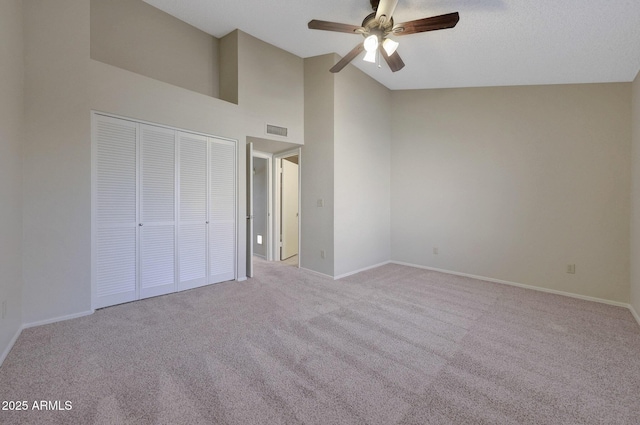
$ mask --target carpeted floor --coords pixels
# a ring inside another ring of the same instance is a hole
[[[256,277],[246,282],[230,282],[100,310],[88,317],[24,330],[0,371],[0,400],[28,401],[28,411],[0,411],[0,423],[121,424],[514,424],[637,424],[640,420],[640,328],[626,309],[397,265],[388,265],[334,282],[282,264],[255,261]],[[68,400],[72,410],[32,410],[34,400],[64,408]]]

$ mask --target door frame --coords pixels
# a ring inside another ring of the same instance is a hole
[[[253,277],[253,224],[254,220],[253,209],[253,192],[254,188],[253,181],[253,143],[247,141],[246,146],[246,183],[247,187],[246,192],[246,205],[247,209],[246,216],[246,272],[247,279]]]
[[[281,184],[280,175],[282,168],[282,159],[295,156],[298,156],[298,263],[296,267],[300,267],[301,263],[302,221],[303,219],[301,206],[302,170],[302,156],[301,147],[278,153],[273,155],[274,162],[273,167],[273,220],[272,247],[273,261],[280,261],[281,231],[280,220],[281,222],[281,210],[280,206],[281,198]]]

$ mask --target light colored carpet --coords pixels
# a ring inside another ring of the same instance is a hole
[[[396,265],[388,265],[334,282],[282,264],[255,261],[256,277],[243,283],[231,282],[99,310],[91,316],[25,330],[0,370],[0,400],[45,400],[72,401],[72,411],[0,411],[1,423],[120,424],[596,424],[637,424],[640,417],[640,328],[626,309]]]

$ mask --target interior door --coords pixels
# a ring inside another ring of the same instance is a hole
[[[179,204],[179,250],[178,261],[179,269],[178,290],[192,289],[207,284],[207,148],[208,144],[207,137],[183,132],[179,132],[180,195]]]
[[[175,256],[176,247],[175,192],[175,164],[176,134],[174,130],[140,124],[140,159],[140,233],[139,255],[140,267],[140,299],[160,295],[176,291]]]
[[[246,171],[247,191],[246,195],[247,213],[246,221],[247,225],[246,236],[246,271],[247,277],[253,277],[253,224],[254,220],[253,205],[253,143],[247,143],[246,148]]]
[[[298,209],[298,164],[283,158],[282,161],[281,186],[281,230],[282,236],[281,261],[298,254],[298,218],[299,214]]]

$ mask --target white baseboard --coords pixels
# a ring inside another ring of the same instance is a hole
[[[633,305],[630,304],[628,307],[636,321],[637,321],[638,325],[640,325],[640,316],[633,306]]]
[[[559,295],[590,301],[616,306],[620,307],[629,308],[630,304],[614,301],[593,297],[567,292],[550,289],[541,287],[514,282],[502,280],[481,276],[463,273],[419,265],[396,261],[391,261],[391,263],[401,265],[423,269],[454,275],[472,278],[480,280],[528,289]]]
[[[389,264],[392,261],[387,261],[357,270],[343,274],[333,277],[334,280],[338,280],[352,275],[379,267]]]
[[[93,314],[96,310],[91,310],[87,311],[73,314],[44,320],[30,323],[23,324],[22,329],[25,329],[38,326],[59,322],[73,319],[86,316]]]
[[[14,336],[9,343],[7,347],[4,351],[0,356],[0,366],[1,366],[16,342],[21,333],[23,328],[19,328],[16,332]]]
[[[335,276],[333,276],[312,270],[301,267],[299,267],[300,269],[315,275],[333,280],[338,280],[362,272],[392,263],[390,261],[386,261],[381,263],[343,274]]]
[[[304,271],[317,276],[334,280],[334,277],[323,273],[308,269],[301,267],[299,267],[300,270],[304,270]]]

